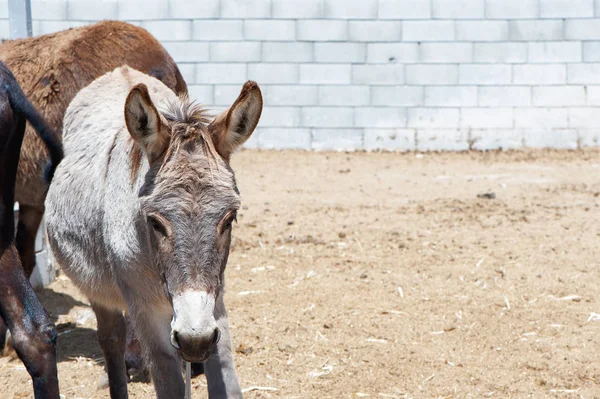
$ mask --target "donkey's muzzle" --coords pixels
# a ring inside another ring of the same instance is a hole
[[[220,338],[220,332],[218,328],[214,328],[214,330],[201,334],[186,332],[180,332],[173,330],[171,334],[171,343],[178,350],[180,354],[186,361],[193,362],[201,362],[206,360],[214,349]]]
[[[179,352],[183,359],[192,362],[201,362],[206,360],[210,356],[219,340],[220,334],[214,315],[215,301],[214,295],[199,291],[188,291],[180,293],[173,298],[173,304],[174,316],[171,325],[171,343]]]

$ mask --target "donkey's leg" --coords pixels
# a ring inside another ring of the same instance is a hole
[[[207,380],[209,396],[210,399],[225,398],[241,398],[243,397],[238,379],[235,370],[231,345],[231,338],[229,330],[227,315],[223,298],[223,292],[221,292],[215,304],[215,317],[221,336],[217,346],[216,353],[212,355],[205,363],[204,368]]]
[[[125,359],[128,375],[131,377],[138,377],[139,380],[143,382],[150,382],[150,377],[148,368],[144,360],[140,343],[136,335],[129,315],[125,316],[127,328],[127,342],[126,346]]]
[[[181,370],[181,360],[175,349],[170,342],[170,318],[155,314],[150,314],[147,312],[132,314],[132,320],[141,344],[148,360],[148,365],[156,393],[158,399],[180,399],[184,398],[185,388]]]
[[[16,245],[26,275],[28,279],[31,275],[35,266],[35,245],[36,235],[44,213],[43,207],[37,207],[24,205],[19,208],[19,220],[17,228]]]
[[[56,329],[25,276],[15,247],[11,245],[2,255],[0,259],[0,314],[8,326],[12,334],[14,347],[18,355],[25,365],[33,381],[35,399],[59,399],[59,394],[55,348],[57,334]]]
[[[97,319],[98,330],[97,333],[99,342],[104,355],[109,381],[109,386],[111,399],[124,399],[128,397],[127,388],[128,377],[127,376],[124,355],[125,351],[126,329],[125,321],[121,311],[109,310],[99,305],[91,303]]]

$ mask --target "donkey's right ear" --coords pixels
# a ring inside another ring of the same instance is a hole
[[[164,151],[168,143],[168,134],[166,128],[162,122],[158,112],[151,99],[146,85],[140,83],[132,88],[125,102],[125,120],[127,128],[133,139],[143,150],[146,154],[150,162],[158,158]]]

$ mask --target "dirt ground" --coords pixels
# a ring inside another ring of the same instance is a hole
[[[600,151],[564,152],[543,151],[445,154],[329,153],[241,151],[233,162],[244,203],[234,230],[234,244],[227,271],[227,297],[238,371],[243,388],[258,387],[274,389],[247,391],[246,398],[476,398],[600,398]],[[108,398],[108,390],[96,388],[103,373],[102,360],[95,336],[95,320],[84,299],[63,275],[39,295],[59,326],[59,378],[64,398]],[[19,360],[0,359],[1,398],[31,398],[31,382]],[[130,383],[130,398],[154,398],[151,384]],[[193,398],[206,398],[205,380],[201,377],[193,381]]]

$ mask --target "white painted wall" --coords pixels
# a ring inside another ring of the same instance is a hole
[[[179,64],[192,93],[200,101],[219,109],[231,104],[245,79],[256,79],[263,90],[266,105],[260,127],[247,146],[265,148],[427,150],[451,150],[532,147],[574,148],[599,144],[600,120],[597,109],[600,104],[600,0],[80,0],[32,0],[33,34],[43,34],[104,19],[126,20],[143,26],[161,40]],[[8,37],[8,26],[6,0],[0,0],[0,37]]]

